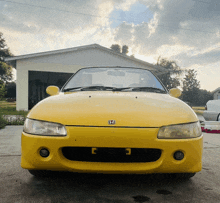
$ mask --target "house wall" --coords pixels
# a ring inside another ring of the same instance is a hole
[[[16,66],[17,70],[16,101],[17,99],[16,108],[18,110],[28,110],[28,70],[36,71],[59,72],[74,73],[80,69],[80,68],[92,66],[116,66],[133,67],[137,67],[144,68],[153,70],[152,68],[146,66],[141,63],[136,62],[127,58],[122,57],[109,52],[101,51],[103,50],[92,48],[88,48],[90,49],[86,49],[72,52],[68,52],[50,55],[39,56],[39,57],[17,60],[17,64]]]
[[[220,99],[220,91],[216,91],[213,95],[214,98],[212,99],[216,100]]]

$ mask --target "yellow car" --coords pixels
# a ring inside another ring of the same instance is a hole
[[[177,98],[182,94],[178,88],[170,89],[169,94],[163,84],[149,71],[145,69],[122,67],[93,67],[81,69],[68,80],[61,90],[55,86],[49,86],[46,91],[51,96],[38,103],[29,113],[25,122],[22,134],[22,147],[21,166],[35,176],[45,175],[49,171],[67,171],[81,173],[132,174],[144,174],[161,173],[174,174],[178,177],[189,178],[202,169],[202,160],[203,138],[199,121],[195,113],[188,105]]]

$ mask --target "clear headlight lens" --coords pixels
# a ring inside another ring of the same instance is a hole
[[[174,125],[161,127],[159,130],[158,134],[158,138],[161,139],[183,139],[194,138],[198,137],[202,135],[201,127],[199,122],[194,122],[196,123],[182,124]]]
[[[35,120],[29,119],[28,118],[25,120],[24,127],[24,132],[31,134],[37,135],[52,136],[66,136],[67,132],[64,126],[60,124],[48,122]]]

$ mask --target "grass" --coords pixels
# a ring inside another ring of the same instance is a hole
[[[8,106],[10,107],[3,107],[2,109],[0,105],[0,115],[21,115],[25,117],[26,117],[28,113],[28,111],[16,111],[16,107],[12,107]]]
[[[8,102],[4,100],[2,101],[0,101],[0,106],[1,108],[10,107],[16,107],[16,102]]]
[[[16,102],[10,102],[4,101],[0,101],[0,115],[21,115],[25,117],[27,116],[28,112],[29,111],[16,111]]]
[[[0,114],[0,129],[4,128],[5,127],[7,123],[6,120],[4,120],[1,116]]]
[[[19,119],[12,121],[7,121],[7,120],[2,118],[3,115],[20,115],[24,117],[25,119],[28,113],[28,111],[16,111],[16,102],[10,102],[4,101],[0,101],[0,129],[5,127],[5,125],[22,125],[24,124],[24,120]]]

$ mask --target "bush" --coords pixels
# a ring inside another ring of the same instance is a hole
[[[2,116],[5,121],[6,121],[6,125],[24,125],[25,117],[21,115],[4,115]]]
[[[0,129],[4,128],[6,126],[7,122],[5,119],[4,120],[0,114]]]
[[[8,122],[5,124],[10,125],[24,125],[24,121],[20,120],[15,120],[17,121]]]

